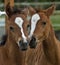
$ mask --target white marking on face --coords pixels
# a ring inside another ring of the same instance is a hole
[[[22,26],[24,21],[23,20],[21,17],[16,17],[15,22],[20,28],[21,29],[22,37],[24,42],[27,42],[26,38],[27,39],[25,35],[24,36],[23,27]]]
[[[35,30],[36,26],[37,23],[40,18],[39,13],[38,15],[37,13],[33,15],[31,21],[31,29],[29,37],[31,37],[33,34]]]

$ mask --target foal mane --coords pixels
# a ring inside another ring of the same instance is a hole
[[[38,13],[40,12],[44,13],[47,11],[40,8],[34,8],[37,14]]]

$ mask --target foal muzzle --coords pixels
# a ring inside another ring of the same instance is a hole
[[[23,40],[20,40],[19,42],[19,46],[22,51],[23,51],[27,50],[29,43],[28,45],[28,40],[27,42],[23,42]]]
[[[29,44],[30,48],[36,48],[37,42],[36,43],[36,39],[33,35]]]

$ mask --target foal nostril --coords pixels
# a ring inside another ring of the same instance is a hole
[[[36,39],[33,35],[32,37],[32,41],[36,41]]]
[[[37,42],[36,43],[36,39],[33,35],[32,38],[29,44],[30,46],[30,48],[36,48]]]
[[[22,39],[19,43],[20,49],[23,51],[27,50],[28,46],[28,42],[23,42],[23,41]]]

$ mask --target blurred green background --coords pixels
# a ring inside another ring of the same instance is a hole
[[[60,1],[60,0],[15,0],[15,2],[26,2],[24,1],[31,2],[51,2],[55,1],[56,2]],[[0,2],[4,2],[4,0],[0,0]]]

